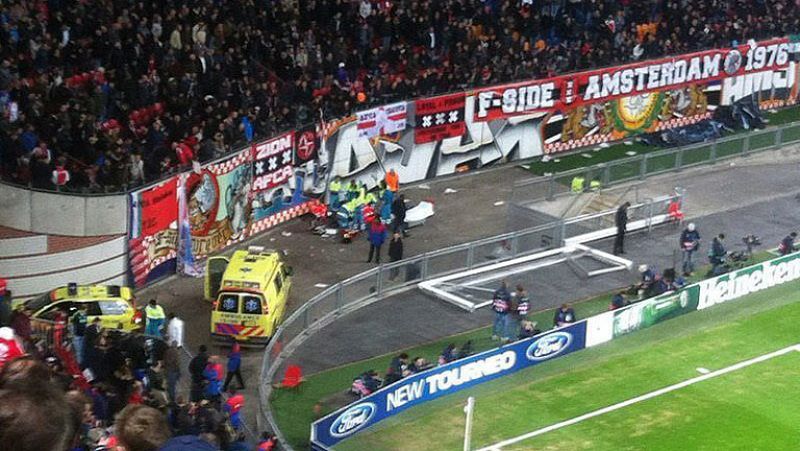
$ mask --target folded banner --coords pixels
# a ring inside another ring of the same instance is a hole
[[[405,101],[396,103],[356,113],[358,136],[360,138],[371,138],[383,134],[387,134],[396,133],[405,129],[407,120],[407,110]]]
[[[420,144],[438,141],[448,138],[460,136],[466,132],[464,113],[466,98],[465,92],[456,94],[425,99],[415,100],[415,114],[416,118],[415,137],[415,143]]]

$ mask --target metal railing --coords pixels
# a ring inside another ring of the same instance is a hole
[[[591,181],[599,182],[600,189],[616,184],[643,179],[649,176],[671,172],[706,164],[711,164],[733,158],[745,156],[758,151],[775,149],[790,144],[800,143],[800,121],[781,126],[749,133],[735,135],[713,141],[693,145],[650,152],[626,158],[515,182],[510,201],[518,205],[545,199],[551,200],[557,197],[576,193],[572,188],[572,182],[576,177],[583,178],[582,191],[592,190]]]
[[[259,430],[270,429],[276,434],[285,449],[292,449],[281,432],[273,415],[269,402],[274,383],[279,382],[279,371],[295,351],[307,338],[345,314],[367,306],[387,296],[412,288],[421,281],[536,252],[561,246],[567,238],[613,227],[615,210],[561,220],[524,230],[511,232],[430,252],[411,258],[379,266],[349,278],[326,289],[311,299],[288,317],[278,329],[266,349],[263,358],[259,387]],[[666,214],[670,201],[684,194],[679,193],[646,200],[631,206],[628,211],[630,221],[652,219],[657,216]]]

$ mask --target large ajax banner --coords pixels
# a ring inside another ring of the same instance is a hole
[[[626,139],[639,135],[688,125],[710,118],[718,108],[752,98],[764,109],[795,105],[798,98],[798,43],[780,38],[723,48],[667,57],[600,69],[561,75],[542,80],[529,80],[407,102],[406,117],[408,127],[393,127],[391,132],[364,135],[363,130],[368,122],[363,115],[329,122],[325,134],[327,159],[323,161],[325,173],[344,181],[355,180],[373,187],[381,180],[386,169],[395,168],[402,183],[411,183],[495,164],[539,157]]]
[[[603,313],[567,327],[546,332],[538,336],[495,349],[408,377],[325,417],[312,425],[311,436],[312,449],[324,450],[404,410],[476,385],[509,375],[525,368],[586,348],[595,346],[687,313],[711,308],[785,283],[800,280],[800,251],[792,254],[747,267],[690,285],[676,292],[671,292],[630,305],[624,308]]]
[[[312,446],[318,449],[326,449],[349,437],[407,409],[479,384],[496,379],[584,348],[586,337],[586,321],[577,323],[528,339],[472,356],[407,377],[323,418],[312,425],[311,438]]]

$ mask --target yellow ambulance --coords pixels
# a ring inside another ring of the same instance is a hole
[[[265,249],[259,246],[251,246],[246,250],[236,250],[231,257],[211,257],[206,261],[205,296],[207,300],[213,300],[210,329],[212,336],[222,338],[232,338],[240,341],[257,342],[266,342],[272,337],[282,320],[286,310],[291,283],[291,268],[286,265],[277,251]]]
[[[110,285],[79,285],[72,283],[67,286],[57,288],[32,299],[20,303],[30,310],[32,323],[42,320],[49,322],[55,320],[57,313],[61,311],[69,318],[77,311],[80,305],[86,305],[89,325],[96,316],[100,318],[102,327],[124,331],[135,331],[141,329],[143,322],[142,314],[135,308],[133,292],[129,287]]]

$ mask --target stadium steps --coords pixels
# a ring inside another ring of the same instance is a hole
[[[71,282],[82,284],[100,283],[123,284],[126,278],[126,247],[124,235],[81,237],[38,234],[0,226],[0,277],[6,279],[15,299],[26,299]]]

